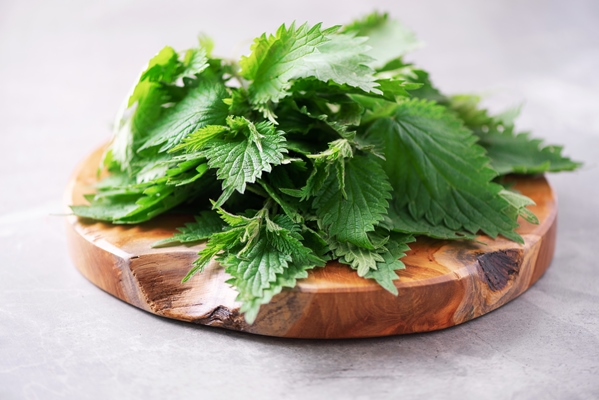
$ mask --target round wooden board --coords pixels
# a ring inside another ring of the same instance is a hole
[[[482,235],[478,239],[481,243],[444,241],[419,238],[403,260],[407,268],[398,272],[401,279],[395,283],[400,295],[393,296],[375,283],[361,278],[349,268],[336,262],[313,271],[293,289],[277,295],[270,304],[263,306],[254,325],[246,324],[235,299],[236,293],[226,282],[227,276],[215,261],[183,285],[180,281],[187,273],[201,246],[190,247],[182,246],[152,249],[151,244],[158,240],[170,237],[176,228],[191,220],[191,217],[163,215],[150,222],[137,225],[113,225],[69,216],[67,220],[68,243],[72,259],[82,274],[101,289],[134,306],[163,317],[263,335],[300,338],[348,338],[382,336],[436,330],[456,325],[488,313],[518,296],[538,280],[550,264],[555,249],[557,204],[555,195],[544,177],[517,178],[514,186],[537,203],[530,208],[540,220],[540,225],[533,225],[521,219],[518,231],[525,240],[524,246],[502,238],[494,240]],[[86,204],[83,195],[94,191],[97,167],[104,148],[100,148],[88,157],[74,173],[65,195],[67,205]]]

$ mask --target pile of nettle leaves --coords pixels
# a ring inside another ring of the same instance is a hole
[[[281,26],[275,35],[256,38],[249,54],[236,61],[213,57],[211,41],[201,37],[199,47],[178,53],[169,46],[159,52],[142,73],[117,120],[114,138],[102,162],[111,174],[97,185],[97,194],[88,196],[91,206],[72,206],[75,215],[121,224],[139,223],[177,207],[196,214],[196,220],[159,245],[207,240],[185,281],[216,258],[230,276],[247,321],[252,323],[260,307],[285,287],[292,287],[311,270],[335,258],[396,295],[396,271],[405,267],[400,260],[417,234],[442,239],[474,239],[480,232],[494,238],[499,234],[522,244],[522,239],[515,231],[518,215],[533,223],[537,218],[525,208],[531,200],[503,187],[500,182],[503,175],[511,173],[525,174],[576,169],[578,164],[560,155],[561,147],[542,146],[540,141],[514,131],[512,115],[490,116],[473,96],[444,96],[432,85],[426,72],[403,60],[402,55],[420,45],[412,33],[385,15],[376,13],[345,26],[323,29],[321,25]]]

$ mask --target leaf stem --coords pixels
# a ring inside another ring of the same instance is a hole
[[[257,186],[251,185],[247,185],[246,188],[249,191],[255,194],[265,198],[270,199],[270,196],[261,188]]]

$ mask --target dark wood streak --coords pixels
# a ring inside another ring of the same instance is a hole
[[[224,306],[218,306],[205,316],[192,320],[191,322],[203,325],[218,327],[233,330],[242,331],[246,331],[248,326],[242,316],[237,309],[232,310]]]
[[[188,267],[193,259],[185,254],[169,254],[168,256],[160,255],[153,255],[150,257],[143,255],[131,258],[130,265],[130,269],[148,303],[156,313],[160,313],[173,307],[173,302],[178,299],[184,296],[190,288],[181,284],[181,280],[185,275]]]
[[[505,288],[509,280],[519,273],[520,267],[522,263],[523,255],[522,250],[516,249],[507,249],[481,254],[478,258],[478,263],[483,274],[484,280],[492,291],[499,291]]]

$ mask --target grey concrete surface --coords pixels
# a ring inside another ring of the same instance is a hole
[[[401,398],[454,399],[599,399],[599,264],[597,260],[599,229],[599,1],[538,1],[534,0],[490,2],[464,0],[446,1],[231,1],[65,1],[1,0],[0,11],[0,399],[158,399],[181,398],[216,399],[397,399]],[[418,32],[427,45],[410,58],[432,72],[433,80],[446,92],[482,92],[493,95],[486,102],[494,110],[526,102],[518,125],[553,143],[565,143],[568,153],[586,164],[578,173],[550,176],[560,199],[560,220],[556,256],[547,274],[523,296],[488,315],[455,328],[433,333],[365,340],[309,341],[266,338],[179,323],[149,315],[108,296],[81,277],[68,258],[62,217],[49,215],[62,210],[61,196],[71,171],[86,154],[108,139],[113,115],[140,68],[150,56],[166,43],[181,48],[192,45],[199,30],[216,38],[218,54],[242,54],[253,37],[286,21],[341,23],[373,9],[387,10]]]

